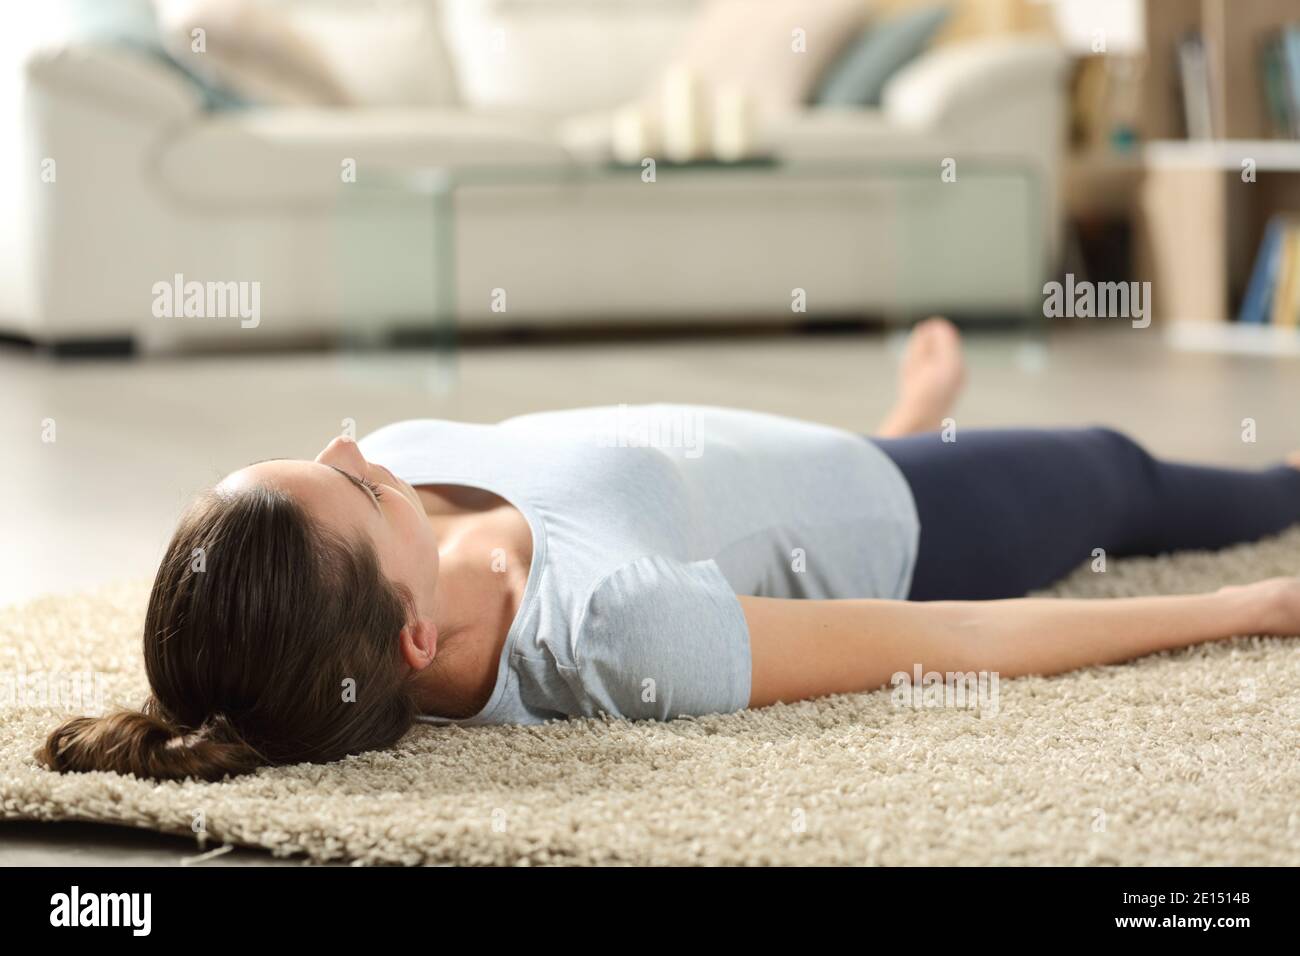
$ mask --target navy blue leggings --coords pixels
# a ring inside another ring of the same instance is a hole
[[[872,440],[897,464],[911,487],[921,524],[919,552],[909,597],[913,600],[993,599],[1017,596],[1052,583],[1091,558],[1094,549],[1103,548],[1107,557],[1156,554],[1183,549],[1215,549],[1272,534],[1300,521],[1300,471],[1283,465],[1260,470],[1235,470],[1162,462],[1121,433],[1105,428],[1053,430],[963,430],[954,442],[943,442],[939,433]]]

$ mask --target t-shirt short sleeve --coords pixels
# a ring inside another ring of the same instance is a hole
[[[602,580],[590,594],[576,633],[575,656],[580,686],[580,709],[590,717],[602,713],[629,719],[671,719],[681,716],[731,712],[748,707],[751,683],[751,655],[747,625],[734,591],[714,561],[685,562],[659,556],[647,556],[627,564]]]

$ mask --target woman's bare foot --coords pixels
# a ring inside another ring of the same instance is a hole
[[[882,437],[895,437],[941,429],[944,418],[949,414],[964,384],[965,374],[960,335],[955,326],[945,318],[934,317],[917,324],[910,334],[900,368],[899,393],[896,403],[875,433]]]

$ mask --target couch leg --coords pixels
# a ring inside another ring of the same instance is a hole
[[[137,352],[135,337],[129,335],[117,336],[77,338],[65,338],[44,342],[44,350],[57,359],[74,358],[110,358],[133,357]]]

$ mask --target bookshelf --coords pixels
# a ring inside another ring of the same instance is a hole
[[[1295,329],[1264,325],[1245,325],[1235,322],[1206,322],[1174,321],[1166,326],[1165,339],[1172,346],[1182,351],[1225,353],[1266,356],[1300,356],[1300,336]]]
[[[1198,33],[1204,41],[1208,67],[1210,103],[1218,139],[1268,139],[1269,123],[1260,89],[1257,54],[1265,37],[1300,19],[1300,4],[1295,0],[1145,0],[1145,27],[1147,58],[1143,96],[1142,128],[1146,140],[1184,139],[1183,103],[1179,80],[1179,43],[1190,33]]]
[[[1259,172],[1300,172],[1300,140],[1244,140],[1160,140],[1146,143],[1143,151],[1146,162],[1161,168],[1214,169],[1240,175],[1243,160],[1253,160]],[[1296,6],[1300,13],[1300,0]]]
[[[1261,79],[1261,52],[1269,38],[1300,20],[1300,0],[1144,0],[1146,59],[1141,87],[1142,177],[1137,192],[1137,269],[1140,278],[1151,280],[1156,319],[1234,324],[1269,219],[1276,213],[1300,212],[1300,140],[1280,137]],[[1203,346],[1217,340],[1228,351],[1269,350],[1293,354],[1300,337],[1293,329],[1271,329],[1259,334],[1238,328],[1218,335],[1207,329],[1177,338]],[[1185,109],[1186,41],[1190,33],[1200,36],[1205,96]],[[1243,160],[1251,160],[1254,181],[1243,180]],[[1188,129],[1199,126],[1200,137],[1189,138]]]

